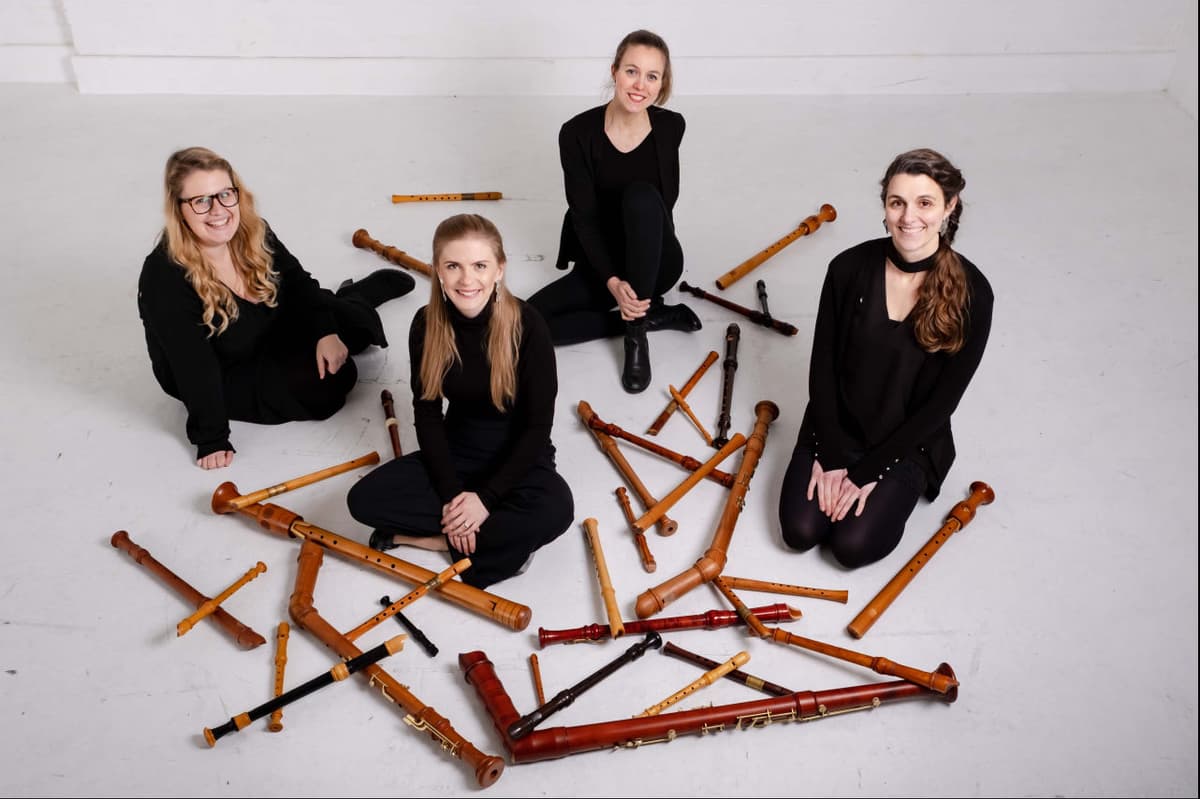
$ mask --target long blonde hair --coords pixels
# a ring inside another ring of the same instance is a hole
[[[941,154],[931,149],[916,149],[898,155],[888,168],[881,182],[881,199],[886,205],[888,185],[896,174],[924,175],[932,179],[941,189],[946,205],[958,199],[947,219],[945,230],[941,233],[933,267],[929,271],[920,288],[913,312],[915,338],[921,347],[931,353],[941,351],[954,354],[961,350],[965,342],[969,307],[969,293],[966,274],[959,255],[951,248],[963,209],[961,194],[966,182],[959,170]]]
[[[490,393],[493,404],[501,412],[505,412],[516,397],[518,354],[523,329],[519,302],[507,289],[501,279],[495,283],[494,307],[488,324],[486,354],[490,368]],[[453,363],[461,361],[447,305],[439,279],[431,280],[430,300],[425,310],[425,335],[420,372],[424,400],[436,400],[442,397],[443,382]],[[466,238],[480,238],[490,244],[498,264],[506,264],[501,234],[491,221],[477,214],[459,214],[443,220],[435,230],[432,248],[435,274],[445,245]]]
[[[234,188],[238,189],[240,224],[229,245],[234,266],[242,277],[251,298],[270,307],[277,306],[278,277],[273,268],[273,254],[266,242],[266,225],[255,209],[254,197],[227,160],[207,148],[191,147],[173,153],[167,160],[164,181],[164,207],[165,225],[163,233],[168,256],[183,268],[186,278],[200,298],[203,306],[202,321],[209,328],[209,336],[222,334],[238,316],[238,306],[233,292],[218,279],[212,265],[206,261],[194,234],[184,218],[181,200],[182,184],[192,172],[222,170],[229,174]]]

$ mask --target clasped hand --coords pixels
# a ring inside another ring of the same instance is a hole
[[[814,460],[810,480],[807,491],[807,498],[812,501],[815,489],[820,510],[835,522],[842,520],[856,503],[855,516],[861,516],[867,500],[877,483],[873,481],[860,488],[848,478],[848,471],[844,468],[826,471],[821,466],[818,461]]]
[[[606,286],[616,301],[621,317],[624,321],[630,321],[644,317],[650,306],[650,300],[639,299],[635,291],[628,282],[614,276],[608,279]]]
[[[476,539],[480,526],[491,515],[475,492],[462,492],[444,505],[441,523],[443,532],[447,537],[449,544],[455,549],[467,555],[474,554],[476,547]]]

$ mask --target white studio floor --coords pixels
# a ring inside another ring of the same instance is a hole
[[[407,611],[441,649],[432,660],[413,642],[382,665],[482,752],[505,756],[500,737],[456,665],[459,652],[485,651],[521,713],[537,706],[527,656],[537,651],[548,698],[581,680],[640,639],[539,649],[537,633],[606,619],[580,522],[597,518],[613,583],[626,620],[639,593],[690,566],[709,545],[726,491],[705,480],[674,507],[675,537],[648,536],[659,570],[644,573],[612,492],[622,481],[575,414],[583,399],[605,420],[640,434],[710,349],[722,352],[728,322],[742,326],[732,429],[749,434],[758,400],[780,406],[729,549],[728,574],[850,592],[848,604],[742,591],[752,605],[788,602],[805,614],[785,630],[927,671],[949,662],[962,683],[956,704],[917,699],[809,724],[680,736],[670,744],[507,766],[488,796],[1196,796],[1197,789],[1197,124],[1165,95],[1040,95],[1036,96],[677,98],[688,123],[676,216],[689,282],[702,288],[830,202],[839,218],[789,246],[722,295],[753,308],[755,278],[766,280],[772,314],[801,328],[788,339],[701,299],[687,298],[705,321],[701,333],[652,335],[653,386],[633,398],[619,388],[620,341],[559,349],[559,401],[553,438],[576,501],[577,524],[538,555],[529,571],[491,589],[532,609],[532,623],[518,633],[430,595]],[[285,707],[281,734],[258,722],[208,749],[200,733],[272,697],[275,626],[286,617],[299,544],[208,510],[213,489],[230,479],[245,493],[373,451],[390,458],[379,390],[394,392],[405,450],[415,449],[404,341],[426,287],[381,309],[394,346],[359,357],[360,386],[332,420],[272,428],[233,423],[236,463],[223,473],[198,470],[183,434],[183,407],[156,387],[135,308],[135,278],[161,224],[161,167],[172,149],[201,143],[230,157],[283,241],[326,286],[385,265],[349,240],[357,227],[426,261],[435,223],[467,209],[492,217],[506,237],[511,288],[524,297],[551,279],[564,203],[555,139],[560,122],[603,97],[475,99],[80,96],[70,87],[0,85],[2,399],[4,552],[0,567],[0,794],[8,796],[474,795],[475,777],[357,676]],[[821,554],[786,552],[777,532],[779,487],[805,404],[813,319],[826,262],[845,247],[881,234],[878,179],[894,154],[921,145],[943,150],[968,178],[959,248],[987,274],[997,295],[993,332],[983,363],[954,418],[960,456],[937,502],[919,504],[900,547],[882,562],[848,573]],[[796,690],[837,688],[891,679],[853,663],[752,638],[735,628],[667,633],[665,639],[719,661],[748,650],[747,672]],[[542,726],[574,726],[629,717],[701,675],[694,666],[652,652],[598,684]],[[210,597],[262,560],[269,570],[224,605],[269,642],[242,652],[210,621],[178,639],[173,628],[192,609],[108,542],[118,529]],[[989,483],[997,499],[948,542],[863,640],[851,639],[844,626],[929,538],[975,480]],[[343,631],[377,612],[381,594],[404,595],[407,586],[330,554],[317,582],[316,607]],[[310,522],[364,542],[369,532],[349,517],[343,500],[353,472],[275,498]],[[288,646],[287,688],[328,670],[335,656],[295,627]],[[686,476],[675,464],[621,445],[650,490],[663,496]],[[503,191],[502,202],[391,205],[390,194]],[[676,706],[685,709],[760,699],[763,695],[725,679]],[[663,445],[704,460],[711,452],[681,416],[658,436]],[[718,362],[690,397],[707,426],[715,426],[722,379]],[[725,606],[717,591],[701,585],[660,615],[694,614]],[[391,553],[438,571],[443,556],[402,548]],[[364,649],[402,630],[391,621],[359,640]]]

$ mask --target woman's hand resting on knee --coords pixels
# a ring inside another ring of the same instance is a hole
[[[855,516],[861,516],[869,496],[877,483],[872,482],[860,488],[849,479],[845,468],[827,471],[822,468],[818,461],[814,460],[810,480],[807,491],[807,498],[811,501],[816,490],[820,510],[834,522],[842,520],[853,506],[857,503]]]
[[[321,380],[328,374],[336,374],[346,361],[349,356],[349,350],[337,334],[329,334],[318,340],[316,347],[316,359],[319,377]]]
[[[834,508],[834,512],[829,515],[833,522],[841,521],[856,503],[855,516],[861,516],[866,504],[868,497],[876,485],[876,480],[860,488],[853,483],[849,478],[844,477],[842,483],[839,499]]]
[[[443,531],[452,547],[467,555],[474,554],[476,547],[476,536],[481,525],[490,516],[489,512],[475,492],[462,492],[445,505],[441,522]]]
[[[832,519],[834,510],[838,506],[847,470],[844,468],[825,471],[818,461],[814,459],[807,491],[807,498],[810,502],[814,497],[814,489],[820,510]]]
[[[206,470],[226,467],[232,464],[235,452],[231,451],[219,451],[211,453],[197,460],[197,465]]]

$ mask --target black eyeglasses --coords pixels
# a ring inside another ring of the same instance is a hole
[[[239,190],[235,187],[230,187],[214,194],[197,196],[179,200],[179,202],[189,204],[193,211],[198,214],[208,214],[212,208],[214,199],[226,208],[237,206],[239,202]]]

